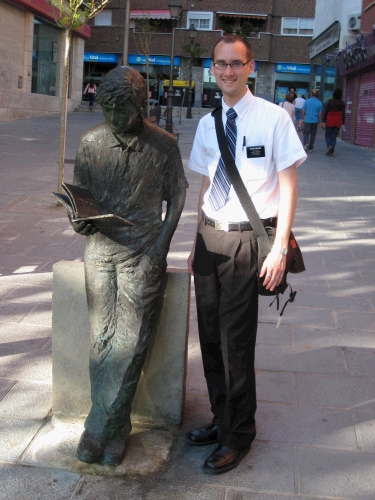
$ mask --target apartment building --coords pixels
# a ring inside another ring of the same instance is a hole
[[[248,86],[257,95],[275,103],[281,101],[290,87],[296,88],[298,93],[308,94],[310,78],[309,44],[312,39],[314,27],[315,0],[233,0],[229,3],[223,0],[180,0],[182,10],[175,29],[173,80],[177,89],[179,81],[186,81],[189,77],[189,53],[182,47],[190,44],[188,29],[193,24],[198,32],[193,44],[198,44],[203,51],[192,69],[192,74],[195,93],[195,106],[212,105],[220,95],[217,91],[215,80],[210,72],[211,48],[217,40],[229,33],[238,33],[247,38],[253,49],[255,64],[255,72],[249,76]],[[131,1],[130,12],[129,51],[128,63],[146,75],[146,58],[140,47],[139,37],[146,37],[144,25],[141,20],[146,18],[154,29],[150,38],[150,51],[148,71],[152,84],[152,96],[163,102],[165,94],[165,83],[169,78],[172,47],[172,22],[167,2],[160,0],[142,0],[142,10]],[[85,79],[96,78],[98,83],[103,75],[122,61],[125,12],[123,0],[113,0],[110,5],[91,22],[91,38],[85,43],[84,66]]]

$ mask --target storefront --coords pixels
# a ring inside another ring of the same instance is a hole
[[[303,64],[281,63],[275,63],[275,89],[274,102],[277,104],[285,100],[285,95],[293,88],[299,97],[304,96],[308,99],[309,89],[309,84],[310,66]]]
[[[344,99],[346,107],[346,112],[345,131],[343,131],[342,138],[356,145],[375,148],[375,37],[372,33],[365,37],[360,34],[356,43],[349,46],[340,53],[338,64],[338,69],[339,73],[344,79]]]

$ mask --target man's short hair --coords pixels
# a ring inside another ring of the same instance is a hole
[[[252,50],[250,45],[245,39],[238,35],[227,35],[218,40],[213,47],[212,52],[212,59],[214,63],[215,61],[215,50],[218,44],[221,43],[225,43],[232,44],[238,41],[242,43],[245,46],[246,50],[246,56],[248,61],[251,61],[253,59]]]
[[[294,99],[294,96],[290,93],[289,93],[285,95],[285,100],[290,103],[293,103]]]
[[[333,98],[337,99],[341,99],[342,95],[342,90],[338,88],[336,88],[333,93]]]
[[[319,93],[317,89],[313,89],[315,90],[312,90],[312,96],[314,97],[318,97]]]
[[[106,105],[121,104],[127,100],[131,101],[138,111],[142,111],[147,102],[147,89],[145,80],[138,71],[128,66],[118,66],[107,73],[100,83],[97,96],[97,102],[102,105]]]

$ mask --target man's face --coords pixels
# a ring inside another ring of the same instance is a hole
[[[245,94],[247,90],[246,86],[249,74],[253,73],[254,69],[254,61],[248,61],[246,54],[246,46],[239,41],[232,43],[228,43],[220,42],[215,49],[214,60],[211,66],[211,73],[215,76],[217,84],[222,91],[224,99],[227,105],[234,106]],[[228,64],[236,61],[240,61],[246,64],[240,69],[233,70],[231,66],[227,65],[225,70],[216,69],[213,63],[222,62]]]
[[[103,114],[105,118],[113,133],[118,135],[121,134],[129,133],[135,129],[139,113],[137,109],[130,100],[126,100],[120,104],[110,105],[102,105]]]

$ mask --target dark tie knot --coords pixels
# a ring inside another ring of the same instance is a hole
[[[237,117],[237,115],[236,111],[232,108],[230,108],[229,110],[228,108],[227,114],[226,112],[228,119],[233,120]]]

